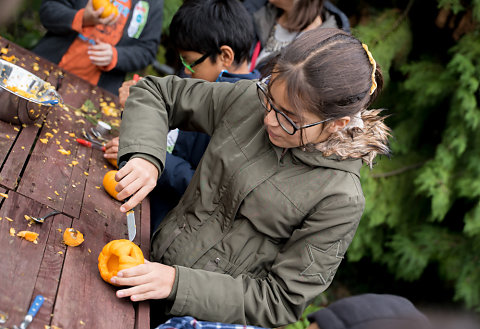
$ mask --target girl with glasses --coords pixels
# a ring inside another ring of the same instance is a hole
[[[164,313],[168,316],[190,316],[208,321],[276,327],[297,321],[309,302],[328,287],[354,235],[362,214],[365,202],[360,183],[359,172],[363,162],[370,167],[377,154],[389,154],[387,143],[389,132],[377,110],[367,110],[383,86],[381,73],[367,47],[354,37],[340,30],[323,28],[306,32],[286,47],[269,67],[269,72],[262,81],[240,81],[234,84],[212,83],[191,79],[146,77],[132,88],[123,115],[120,138],[119,161],[130,160],[117,174],[119,198],[132,197],[121,207],[121,211],[127,211],[137,204],[151,191],[163,169],[167,131],[172,128],[201,131],[211,135],[211,140],[190,184],[177,207],[168,214],[153,235],[150,262],[120,272],[111,282],[125,287],[117,291],[117,297],[127,297],[134,301],[156,299],[152,313]]]

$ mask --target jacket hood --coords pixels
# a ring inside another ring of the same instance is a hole
[[[353,117],[351,123],[344,129],[333,134],[324,142],[314,145],[315,149],[321,151],[325,157],[336,156],[341,160],[350,159],[361,159],[372,169],[374,160],[377,155],[385,155],[390,156],[390,150],[388,144],[388,139],[391,135],[391,130],[384,123],[385,116],[380,116],[381,109],[365,110],[360,112],[358,116]]]
[[[303,148],[300,147],[291,149],[293,157],[310,166],[330,168],[350,172],[360,177],[360,170],[362,166],[362,161],[372,168],[376,156],[380,154],[390,156],[390,150],[388,146],[388,139],[391,135],[390,130],[383,122],[386,117],[378,115],[382,110],[366,110],[362,111],[356,116],[352,118],[351,122],[345,129],[333,134],[324,142],[317,144],[310,144]],[[281,158],[282,152],[279,148],[276,153]]]

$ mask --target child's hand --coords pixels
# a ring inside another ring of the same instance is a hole
[[[102,67],[103,66],[108,66],[112,62],[113,56],[113,46],[108,43],[104,43],[97,40],[97,44],[88,46],[88,55],[90,60],[94,65]]]
[[[116,291],[117,298],[128,297],[133,301],[140,301],[150,299],[163,299],[169,296],[172,290],[175,278],[175,268],[170,266],[164,265],[160,263],[152,262],[145,260],[145,264],[139,265],[129,269],[119,271],[116,276],[111,279],[112,283],[122,286],[131,286],[131,288]]]
[[[82,25],[85,26],[93,26],[99,24],[107,25],[111,25],[115,23],[120,15],[115,16],[115,13],[113,13],[109,16],[101,19],[101,15],[105,9],[103,7],[99,8],[96,11],[93,7],[92,0],[89,0],[86,6],[84,11]]]
[[[125,81],[119,89],[119,102],[122,107],[126,106],[125,105],[125,103],[129,95],[129,90],[131,86],[136,84],[138,82],[134,80],[128,80],[130,81]]]
[[[119,137],[115,137],[106,144],[105,147],[104,158],[109,159],[117,159],[119,143]]]
[[[125,212],[131,209],[141,202],[156,185],[159,174],[157,167],[147,160],[140,158],[134,158],[129,160],[125,166],[116,173],[115,179],[118,183],[115,188],[118,193],[117,198],[122,200],[130,196],[133,196],[119,208],[121,212]]]

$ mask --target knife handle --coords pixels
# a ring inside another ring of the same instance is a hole
[[[41,295],[37,295],[34,300],[28,311],[27,315],[31,315],[33,317],[35,316],[42,305],[44,301],[44,297]]]

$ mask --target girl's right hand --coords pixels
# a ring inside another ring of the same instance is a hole
[[[118,183],[115,188],[118,193],[117,198],[121,200],[131,196],[128,202],[124,203],[120,208],[120,212],[126,212],[140,203],[156,185],[159,174],[157,167],[147,160],[140,158],[134,158],[129,160],[125,166],[116,173],[115,179]]]

